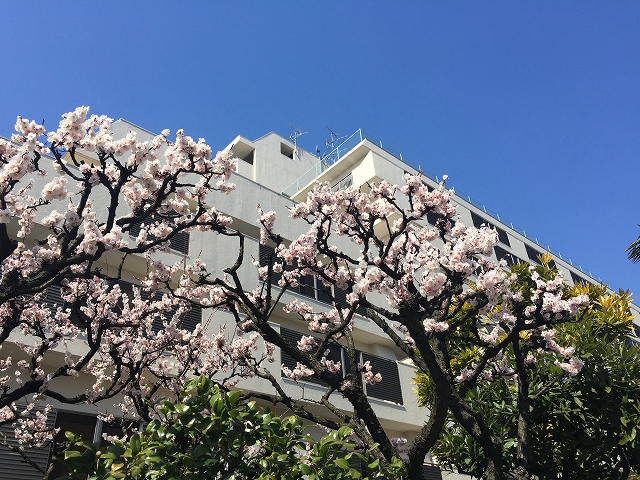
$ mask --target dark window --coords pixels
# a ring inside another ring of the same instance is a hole
[[[0,477],[4,480],[41,480],[43,476],[39,471],[25,464],[21,455],[4,447],[0,448],[0,469],[1,473]],[[51,446],[50,442],[41,448],[32,448],[26,445],[21,445],[15,437],[15,428],[11,422],[0,426],[0,433],[3,443],[6,443],[6,447],[13,447],[22,449],[29,459],[42,468],[46,469],[49,461]],[[46,424],[47,428],[54,428],[55,422],[55,411],[51,410],[47,416]],[[26,404],[21,402],[15,406],[21,411],[26,408]],[[36,411],[42,412],[42,408],[37,407],[32,411],[32,415],[35,415]]]
[[[351,305],[346,301],[346,296],[353,291],[350,287],[345,290],[341,289],[337,287],[334,287],[335,297],[335,302],[336,306],[344,310],[347,310],[351,308]],[[358,307],[354,312],[364,316],[366,313],[366,309],[362,307]]]
[[[283,143],[281,143],[281,154],[291,159],[293,159],[294,152],[293,148]]]
[[[428,212],[427,213],[427,219],[428,223],[434,226],[435,226],[440,222],[446,221],[448,220],[450,223],[451,228],[455,227],[455,220],[451,219],[446,219],[448,218],[447,217],[441,214],[430,211]]]
[[[63,460],[66,440],[65,432],[70,431],[81,437],[84,441],[91,442],[95,440],[97,420],[96,416],[81,414],[77,412],[57,412],[55,427],[60,429],[54,439],[52,455]],[[59,462],[55,462],[53,471],[49,478],[56,478],[68,475],[68,470],[65,465]]]
[[[248,154],[241,158],[241,160],[252,165],[253,165],[254,161],[254,154],[255,150],[253,148]]]
[[[440,468],[436,465],[423,465],[423,472],[422,470],[424,480],[442,480],[442,474]]]
[[[195,305],[189,305],[189,308],[186,312],[182,313],[178,320],[178,326],[183,329],[192,332],[201,321],[202,317],[202,308]],[[156,333],[164,329],[163,323],[171,321],[180,306],[175,305],[169,310],[164,312],[159,316],[154,317],[152,324],[152,331]],[[141,290],[141,298],[145,300],[150,298],[148,292]],[[154,292],[154,299],[161,299],[163,292]]]
[[[371,366],[372,373],[380,373],[382,377],[382,381],[373,385],[366,384],[366,395],[379,399],[390,401],[399,404],[403,403],[402,393],[397,362],[376,356],[365,352],[361,352],[362,363],[369,361]]]
[[[189,247],[189,233],[184,231],[178,231],[169,240],[170,248],[181,253],[187,254]],[[147,216],[142,223],[133,224],[129,232],[130,236],[136,237],[139,235],[142,225],[148,226],[153,224],[156,221],[151,216]],[[164,214],[165,220],[176,216],[178,214]],[[155,236],[148,234],[147,239],[150,241],[156,240]]]
[[[190,305],[190,309],[181,315],[179,325],[184,329],[191,331],[195,330],[196,326],[201,322],[202,312],[202,308],[195,305]],[[52,285],[46,289],[41,298],[42,301],[54,307],[58,306],[62,308],[70,307],[70,305],[63,301],[60,292],[62,288],[58,285]],[[164,313],[159,317],[154,318],[152,329],[155,333],[163,329],[163,321],[167,321],[171,319],[178,309],[177,305],[170,310]],[[111,280],[112,285],[118,284],[122,293],[128,295],[128,301],[131,302],[134,297],[134,289],[141,288],[129,282],[118,280]],[[149,299],[149,293],[141,289],[140,293],[143,300]],[[72,313],[71,320],[82,328],[86,328],[82,325],[78,324],[76,315]],[[162,296],[162,292],[155,292],[154,298],[160,299]],[[124,308],[124,294],[119,303],[120,308]]]
[[[98,420],[96,416],[84,414],[76,412],[62,412],[58,411],[56,417],[55,426],[60,429],[54,439],[52,454],[61,459],[64,458],[64,452],[67,440],[65,434],[68,431],[80,436],[85,441],[92,443],[98,441],[104,446],[107,442],[102,438],[103,434],[110,436],[116,436],[121,437],[125,434],[130,435],[140,427],[139,422],[121,419],[116,419],[111,422],[103,422]],[[52,473],[49,478],[57,478],[69,474],[68,470],[64,464],[55,461]]]
[[[506,264],[510,266],[514,264],[521,263],[523,262],[523,260],[512,254],[503,248],[496,245],[494,248],[496,255],[497,259],[500,260],[504,259],[508,263]]]
[[[62,286],[58,285],[51,285],[41,294],[40,301],[45,304],[54,309],[60,308],[64,310],[72,308],[72,304],[64,301],[61,295]],[[80,322],[76,313],[72,310],[69,318],[71,322],[82,331],[87,327]]]
[[[525,248],[528,256],[533,262],[539,265],[542,265],[540,258],[543,254],[543,253],[526,244],[525,243]],[[554,261],[550,260],[547,265],[551,269],[555,269],[556,265]]]
[[[349,173],[349,174],[340,180],[332,186],[332,191],[339,191],[344,190],[353,185],[353,180],[352,173]]]
[[[363,466],[361,461],[359,457],[355,455],[353,455],[349,458],[348,462],[351,468],[352,468],[361,473],[366,473],[364,472],[363,471]]]
[[[261,267],[266,266],[270,263],[274,263],[277,259],[279,263],[285,263],[276,257],[275,253],[275,249],[271,246],[260,243],[259,246],[259,264]],[[279,280],[283,277],[281,273],[272,272],[270,279],[270,282],[275,285],[278,285]]]
[[[328,355],[320,355],[336,363],[341,361],[342,371],[339,375],[342,379],[344,373],[343,348],[335,344],[330,344],[327,348],[329,350]],[[297,342],[302,338],[303,334],[286,328],[280,328],[280,334],[293,345],[296,346]],[[287,353],[281,350],[281,363],[288,368],[292,370],[296,368],[297,362]],[[314,375],[309,377],[303,377],[302,380],[317,384],[326,385],[323,381]],[[314,354],[315,355],[317,348],[307,353]],[[320,344],[321,340],[315,337],[316,343]]]
[[[572,271],[570,271],[570,275],[574,284],[581,284],[579,283],[586,285],[589,283],[586,279],[580,276]]]
[[[535,249],[527,244],[525,244],[525,248],[529,259],[538,264],[541,264],[539,257],[543,254]]]
[[[110,422],[98,422],[97,428],[101,428],[99,433],[101,445],[103,446],[109,444],[102,436],[102,435],[123,437],[123,435],[127,435],[129,437],[140,429],[140,422],[120,418],[116,418]]]
[[[321,279],[313,275],[303,275],[298,280],[298,287],[290,287],[289,290],[326,303],[331,303],[330,293],[331,287],[326,286],[322,283]],[[259,260],[260,266],[267,266],[269,262],[284,263],[281,259],[277,259],[274,248],[267,245],[259,244]],[[270,280],[272,284],[277,286],[282,277],[281,273],[272,272]],[[295,267],[285,265],[285,270],[290,270]]]
[[[629,348],[640,345],[640,326],[634,325],[633,328],[633,332],[629,335],[625,341],[625,345]]]
[[[61,285],[50,285],[41,295],[40,300],[41,302],[53,307],[59,307],[64,308],[65,303],[61,296]]]
[[[478,215],[472,211],[471,214],[473,223],[476,228],[480,228],[480,226],[484,224],[491,228],[496,230],[498,234],[499,241],[507,246],[511,246],[508,236],[506,231],[483,218]]]
[[[476,276],[476,277],[482,273],[482,267],[479,265],[478,265],[471,275]],[[476,261],[478,261],[478,258],[474,256],[471,257]]]
[[[377,399],[386,400],[399,404],[403,403],[401,387],[397,362],[386,359],[363,352],[357,352],[357,357],[361,363],[370,362],[372,373],[381,373],[382,381],[374,385],[365,385],[367,395]],[[348,358],[343,348],[336,344],[331,344],[326,348],[329,350],[328,355],[321,355],[335,362],[341,362],[342,368],[341,377],[349,370],[348,363]],[[283,327],[279,330],[282,336],[295,346],[302,337],[303,333],[297,332]],[[292,370],[297,367],[297,362],[290,355],[281,350],[281,363],[288,368]],[[322,385],[326,384],[314,375],[310,377],[303,377],[302,380]],[[319,345],[321,340],[314,337]],[[315,350],[308,353],[315,354]]]

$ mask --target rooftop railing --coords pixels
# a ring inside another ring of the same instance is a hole
[[[403,157],[402,154],[392,149],[381,141],[363,131],[362,129],[358,129],[330,152],[322,156],[317,164],[299,178],[283,191],[284,195],[291,197],[311,182],[365,139],[376,145],[394,157],[437,183],[441,182],[439,177],[425,170],[419,165]],[[600,277],[595,275],[548,245],[503,217],[489,209],[483,204],[474,200],[469,196],[453,188],[452,189],[457,197],[479,209],[489,216],[507,226],[527,239],[533,242],[556,257],[562,260],[600,283],[604,283]]]

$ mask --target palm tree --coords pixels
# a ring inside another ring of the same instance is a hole
[[[640,261],[640,237],[637,238],[627,249],[626,251],[629,259],[636,263]]]

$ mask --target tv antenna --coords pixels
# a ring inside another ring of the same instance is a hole
[[[322,160],[330,163],[334,163],[339,158],[335,158],[339,155],[336,151],[336,146],[341,139],[347,138],[347,135],[343,136],[340,136],[337,134],[327,126],[330,133],[330,138],[325,138],[325,146],[330,152],[322,156]]]
[[[309,132],[303,132],[299,129],[290,124],[293,130],[293,133],[289,136],[292,141],[294,145],[294,157],[298,156],[297,143],[297,138]]]

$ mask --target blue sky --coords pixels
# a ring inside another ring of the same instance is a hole
[[[342,136],[361,128],[434,175],[449,174],[450,184],[603,279],[614,289],[631,289],[640,300],[640,266],[627,261],[624,249],[640,235],[640,188],[640,2],[373,2],[249,2],[19,2],[0,0],[3,18],[0,36],[0,135],[10,136],[17,114],[56,126],[61,114],[80,105],[90,105],[93,113],[125,118],[152,131],[182,128],[193,137],[204,137],[215,148],[222,148],[238,134],[254,139],[272,130],[288,138],[292,124],[306,132],[299,143],[309,151],[324,145],[328,127]]]

